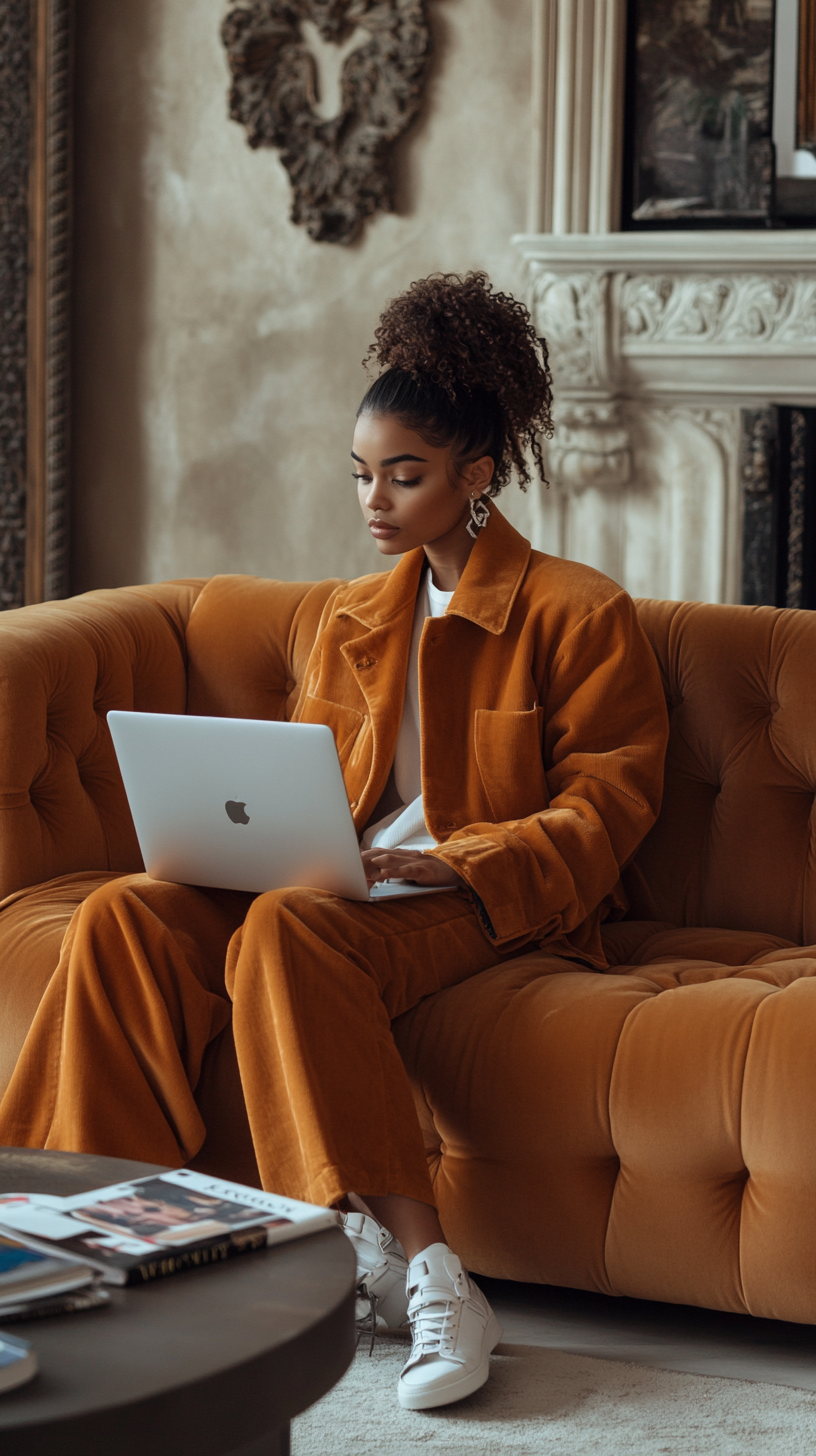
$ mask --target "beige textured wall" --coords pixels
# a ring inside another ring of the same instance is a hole
[[[399,214],[377,217],[350,249],[315,243],[288,221],[290,185],[274,151],[250,152],[242,129],[226,117],[227,70],[218,35],[224,5],[209,0],[78,0],[74,589],[225,571],[245,571],[294,579],[377,570],[381,562],[362,528],[348,458],[354,413],[366,382],[360,363],[382,304],[416,277],[435,269],[487,268],[497,284],[520,290],[522,281],[507,240],[525,224],[530,92],[530,0],[430,0],[436,52],[423,112],[396,152]],[[514,489],[508,513],[525,527],[537,503]]]

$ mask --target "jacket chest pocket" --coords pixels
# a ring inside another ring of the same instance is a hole
[[[540,706],[526,711],[476,710],[474,731],[476,758],[484,789],[496,823],[523,818],[547,808],[549,799],[542,754],[544,708]]]
[[[333,734],[341,766],[344,770],[351,755],[363,725],[366,721],[365,716],[353,708],[308,694],[302,701],[297,716],[299,722],[327,725]]]

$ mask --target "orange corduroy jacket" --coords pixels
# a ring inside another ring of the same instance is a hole
[[[656,660],[638,622],[632,600],[619,586],[589,567],[536,552],[493,506],[445,615],[425,621],[419,649],[422,785],[427,826],[439,845],[432,852],[456,870],[474,893],[486,935],[505,950],[538,944],[604,967],[599,925],[626,907],[618,876],[659,813],[668,729],[667,712]],[[422,549],[407,552],[391,573],[369,575],[338,587],[324,608],[295,718],[332,728],[358,833],[367,824],[389,778],[401,721],[416,599],[425,559]]]

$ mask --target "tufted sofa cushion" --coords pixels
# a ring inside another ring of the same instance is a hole
[[[797,948],[768,936],[640,926],[642,963],[616,965],[604,974],[576,970],[557,958],[529,954],[428,999],[395,1023],[397,1041],[412,1079],[443,1225],[467,1265],[475,1272],[805,1322],[816,1322],[816,1138],[816,947]]]
[[[198,596],[187,627],[188,681],[187,712],[199,714],[270,719],[289,719],[294,711],[325,603],[340,582],[332,579],[317,583],[291,583],[234,575],[213,577]]]
[[[769,932],[803,945],[816,939],[816,612],[642,601],[637,612],[659,661],[672,721],[660,819],[641,847],[626,880],[633,917],[689,926],[724,926]]]
[[[143,868],[107,725],[106,714],[112,708],[183,713],[186,699],[186,624],[202,582],[190,581],[100,592],[0,615],[0,896],[75,871]]]

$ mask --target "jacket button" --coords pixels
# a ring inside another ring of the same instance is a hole
[[[375,659],[367,658],[356,663],[354,667],[358,670],[363,670],[375,665]]]

